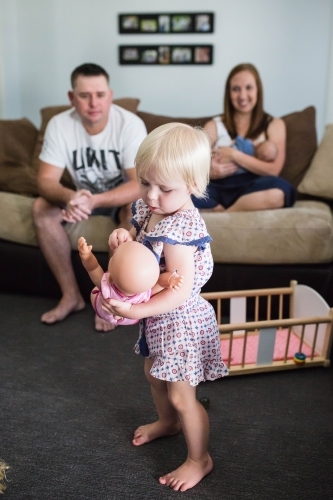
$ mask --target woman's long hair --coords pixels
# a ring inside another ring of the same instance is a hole
[[[261,80],[258,72],[254,65],[247,63],[242,63],[233,68],[229,74],[225,85],[224,102],[224,110],[223,121],[230,136],[233,140],[237,135],[237,133],[234,118],[235,110],[232,104],[230,96],[230,83],[233,76],[242,71],[249,71],[255,78],[257,89],[257,102],[252,112],[249,130],[247,131],[246,138],[255,139],[264,131],[266,131],[268,124],[271,118],[263,109],[263,89]]]

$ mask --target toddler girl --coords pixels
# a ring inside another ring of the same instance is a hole
[[[135,239],[150,249],[158,259],[161,272],[176,270],[184,277],[183,285],[175,294],[169,289],[165,289],[145,303],[131,304],[114,300],[104,301],[104,306],[109,312],[124,317],[140,320],[140,336],[135,348],[136,352],[145,355],[145,373],[150,385],[159,420],[139,427],[134,433],[133,444],[139,446],[162,436],[173,435],[183,430],[188,450],[187,459],[179,468],[159,478],[159,482],[176,490],[185,491],[194,486],[212,470],[213,463],[208,451],[209,422],[206,411],[196,398],[196,387],[201,381],[212,380],[228,375],[228,371],[221,358],[219,336],[215,314],[211,305],[200,296],[201,288],[211,276],[213,263],[206,226],[198,211],[192,204],[191,195],[203,198],[208,181],[211,156],[210,144],[204,131],[179,123],[170,123],[153,130],[141,144],[136,157],[136,167],[142,198],[133,204],[133,227],[130,231],[120,228],[111,233],[109,243],[112,250],[127,241]]]

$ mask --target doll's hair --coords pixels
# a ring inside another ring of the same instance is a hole
[[[138,178],[145,179],[150,170],[153,170],[158,179],[161,183],[176,179],[181,179],[186,183],[191,193],[200,198],[204,197],[207,185],[209,181],[209,175],[211,156],[211,150],[209,141],[205,131],[200,128],[194,128],[185,124],[175,122],[163,125],[153,130],[144,140],[141,144],[137,153],[135,161],[136,170]]]

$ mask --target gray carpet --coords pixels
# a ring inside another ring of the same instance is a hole
[[[213,472],[193,489],[185,493],[175,492],[158,483],[158,477],[176,467],[185,459],[186,449],[183,434],[161,439],[138,448],[131,445],[132,432],[138,425],[154,420],[155,414],[148,386],[143,375],[143,359],[135,355],[132,348],[137,336],[137,326],[122,327],[109,334],[94,334],[91,306],[54,326],[42,325],[39,321],[40,314],[54,305],[54,301],[43,298],[2,294],[0,298],[0,400],[1,410],[0,457],[10,465],[4,500],[128,500],[161,500],[182,497],[190,499],[258,500],[303,499],[333,499],[333,373],[332,368],[317,368],[233,377],[198,386],[198,397],[207,396],[212,401],[208,411],[211,425],[210,451],[215,465]]]

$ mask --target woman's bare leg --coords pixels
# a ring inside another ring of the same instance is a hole
[[[185,491],[194,486],[210,473],[213,467],[213,462],[208,452],[209,424],[208,416],[206,411],[196,398],[196,388],[191,386],[188,382],[168,382],[169,397],[172,404],[178,413],[187,444],[188,452],[186,461],[177,469],[159,478],[160,483],[168,486],[176,490]]]
[[[158,415],[158,420],[155,422],[141,426],[134,432],[134,436],[132,443],[137,446],[141,445],[163,436],[168,436],[176,434],[180,431],[181,426],[177,412],[170,402],[169,400],[167,383],[164,381],[151,376],[149,372],[153,363],[152,359],[146,357],[145,364],[145,374],[151,387],[151,390],[154,402]]]
[[[240,197],[234,204],[224,211],[230,212],[235,211],[250,211],[272,209],[283,208],[285,199],[283,191],[277,188],[254,192]]]

